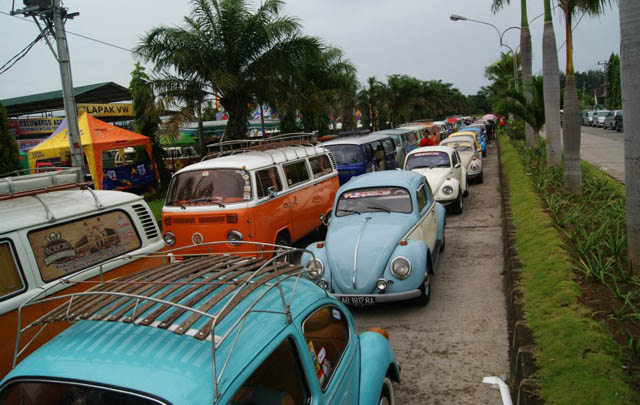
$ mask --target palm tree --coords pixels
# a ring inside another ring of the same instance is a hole
[[[521,17],[520,40],[520,47],[523,87],[525,95],[530,102],[532,95],[527,91],[530,87],[532,79],[532,48],[530,30],[529,31],[527,12],[527,0],[521,0]],[[528,146],[534,146],[536,138],[535,139],[534,129],[526,122],[525,129],[525,138]],[[510,0],[493,0],[492,11],[494,14],[501,10],[505,4],[510,4]]]
[[[146,34],[136,51],[143,59],[155,63],[155,71],[172,70],[181,75],[193,75],[208,83],[219,96],[221,104],[229,114],[226,138],[237,139],[246,137],[247,119],[261,84],[275,77],[286,77],[296,75],[300,68],[300,63],[310,54],[319,52],[319,40],[301,34],[299,24],[295,19],[279,14],[283,4],[283,0],[264,0],[257,9],[251,10],[245,0],[193,0],[193,8],[190,17],[185,17],[186,27],[156,27]]]
[[[640,123],[640,74],[638,67],[640,59],[640,3],[636,0],[619,0],[619,7],[621,38],[622,103],[625,114],[625,173],[628,251],[630,267],[634,274],[640,274],[640,137],[639,133]]]
[[[543,80],[546,128],[546,140],[547,164],[549,167],[554,166],[560,166],[562,162],[562,151],[560,125],[560,82],[556,42],[553,27],[550,0],[544,0],[544,20],[543,43]]]
[[[399,124],[401,116],[401,112],[405,112],[405,116],[408,107],[414,102],[420,91],[421,83],[418,79],[404,75],[390,75],[387,79],[387,86],[383,96],[387,105],[391,112],[391,116],[392,128],[394,128]]]
[[[528,89],[517,89],[509,88],[503,92],[501,97],[492,105],[493,109],[496,113],[510,113],[524,120],[532,129],[536,136],[545,124],[543,81],[541,76],[533,76]]]
[[[573,61],[572,19],[577,11],[594,16],[602,13],[604,7],[608,0],[560,0],[559,4],[564,14],[566,38],[566,71],[563,122],[563,139],[565,153],[564,166],[564,177],[565,185],[570,193],[579,196],[582,192],[582,176],[580,154],[581,135],[580,130],[580,121],[576,83]]]

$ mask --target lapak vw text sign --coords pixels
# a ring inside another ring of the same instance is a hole
[[[133,111],[132,104],[81,104],[83,103],[77,104],[79,114],[80,113],[85,111],[96,117],[108,117],[131,116],[133,115]]]

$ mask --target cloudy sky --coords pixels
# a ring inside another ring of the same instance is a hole
[[[497,15],[491,15],[489,0],[287,0],[285,13],[298,18],[305,33],[320,37],[324,42],[340,48],[356,67],[362,84],[370,75],[382,80],[389,74],[407,74],[423,80],[441,80],[452,83],[465,94],[473,94],[488,81],[483,76],[484,67],[496,60],[500,51],[498,35],[491,27],[467,21],[452,22],[448,17],[453,13],[492,23],[502,30],[520,23],[519,1],[515,0]],[[182,25],[182,18],[190,12],[190,0],[110,0],[105,2],[92,0],[66,0],[64,5],[81,16],[67,23],[67,31],[104,41],[125,48],[133,48],[145,32],[158,25]],[[127,87],[135,60],[130,52],[69,34],[69,40],[74,86],[112,81]],[[10,70],[0,76],[0,100],[15,97],[60,89],[59,69],[45,42],[40,42]],[[595,18],[585,16],[575,29],[575,68],[579,71],[603,68],[596,63],[606,60],[612,52],[619,53],[619,28],[618,9],[615,5],[602,16]],[[5,63],[34,39],[39,31],[33,23],[0,14],[0,66]],[[542,17],[531,23],[533,46],[533,73],[541,71]],[[554,15],[558,47],[566,40],[559,10]],[[543,1],[530,0],[528,12],[530,20],[543,13]],[[514,29],[506,33],[504,41],[514,48],[519,45],[519,31]],[[0,0],[0,12],[7,13],[11,10],[12,0]],[[565,53],[561,50],[559,57],[561,71],[565,65]],[[16,0],[16,7],[22,6],[22,1]]]

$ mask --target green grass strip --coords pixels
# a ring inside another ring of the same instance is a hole
[[[620,182],[608,174],[587,162],[583,160],[581,161],[582,165],[583,175],[590,175],[593,177],[603,180],[605,180],[614,191],[619,198],[626,199],[626,190],[624,184]]]
[[[556,404],[620,404],[639,403],[638,395],[627,383],[617,354],[620,349],[601,324],[591,319],[589,310],[579,302],[580,289],[574,280],[573,267],[568,253],[563,247],[563,242],[554,227],[531,183],[530,176],[526,175],[518,155],[506,135],[500,138],[501,148],[501,160],[510,190],[513,219],[516,229],[517,249],[523,265],[521,284],[523,289],[525,315],[535,338],[540,394],[547,403]]]

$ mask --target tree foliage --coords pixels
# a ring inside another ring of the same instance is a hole
[[[618,55],[612,53],[609,59],[607,71],[606,73],[608,86],[607,95],[605,102],[607,109],[621,109],[622,107],[621,87],[620,64],[620,59]]]
[[[10,172],[21,169],[21,166],[17,143],[14,137],[9,133],[9,123],[6,109],[0,101],[0,174]]]

